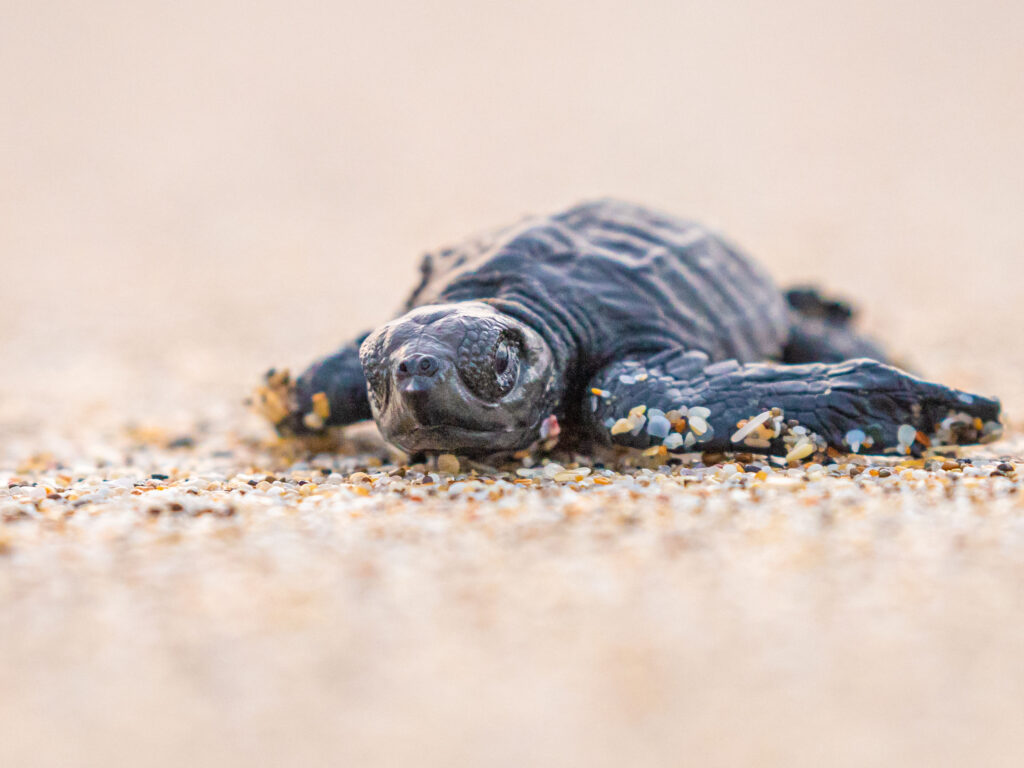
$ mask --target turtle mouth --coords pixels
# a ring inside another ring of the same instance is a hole
[[[409,452],[431,451],[450,452],[466,455],[485,455],[521,448],[529,431],[516,424],[502,423],[508,416],[499,405],[481,401],[464,384],[453,370],[452,375],[440,382],[440,386],[428,392],[403,393],[399,391],[393,392],[380,425],[388,440]]]
[[[390,439],[408,452],[432,451],[457,453],[464,455],[485,455],[517,449],[522,441],[522,436],[519,430],[504,429],[490,430],[478,430],[455,425],[437,424],[438,425],[420,426],[400,435],[394,435]]]
[[[379,424],[387,440],[409,452],[451,452],[466,455],[484,455],[517,450],[529,441],[530,429],[511,422],[511,415],[498,403],[488,403],[475,396],[463,382],[454,367],[443,363],[436,384],[428,388],[403,388],[395,384]]]

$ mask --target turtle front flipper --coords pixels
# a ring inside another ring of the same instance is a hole
[[[867,358],[832,364],[741,364],[735,361],[713,363],[701,352],[664,352],[648,358],[636,358],[612,363],[595,376],[582,406],[589,436],[602,443],[646,449],[652,452],[740,451],[781,455],[793,460],[808,458],[829,448],[858,453],[920,453],[925,447],[970,444],[993,441],[1001,435],[1000,402],[918,379],[898,369]]]
[[[363,334],[336,352],[316,361],[293,383],[287,372],[271,370],[264,376],[264,385],[258,388],[253,399],[255,408],[272,422],[281,436],[318,434],[333,426],[342,426],[372,418],[367,392],[367,385],[359,358],[359,347],[368,334]]]

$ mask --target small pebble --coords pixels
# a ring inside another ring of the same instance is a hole
[[[787,462],[799,461],[811,455],[815,452],[815,445],[810,440],[806,440],[799,443],[787,454],[785,458]]]
[[[452,475],[458,474],[460,469],[460,463],[458,459],[454,454],[444,453],[437,456],[437,467],[440,472]]]
[[[897,438],[901,446],[912,446],[917,438],[918,430],[914,427],[910,425],[903,425],[898,429]]]
[[[634,427],[633,423],[627,419],[619,419],[611,426],[610,431],[612,435],[617,435],[626,433],[632,431]]]
[[[663,444],[667,450],[674,450],[683,445],[683,436],[677,432],[672,432],[664,439]]]
[[[669,435],[672,425],[666,417],[663,412],[653,409],[648,414],[647,432],[653,437],[658,438],[664,438]]]
[[[736,433],[732,436],[731,441],[735,443],[741,443],[758,428],[766,423],[771,418],[771,411],[766,411],[747,422],[744,426],[740,427]]]

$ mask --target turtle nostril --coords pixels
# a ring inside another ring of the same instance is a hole
[[[431,377],[440,369],[440,361],[434,355],[414,354],[407,357],[398,364],[397,372],[401,377],[416,376]]]

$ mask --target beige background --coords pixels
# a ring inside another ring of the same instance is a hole
[[[239,401],[270,363],[299,365],[389,314],[413,282],[420,252],[484,228],[600,194],[626,197],[716,225],[767,264],[782,282],[813,279],[860,302],[868,325],[930,376],[1003,396],[1013,415],[1024,410],[1024,344],[1020,341],[1024,238],[1024,4],[1017,2],[605,2],[202,2],[0,0],[0,472],[41,450],[108,478],[155,471],[284,472],[261,452],[231,442],[230,432],[267,435]],[[77,511],[66,524],[43,517],[0,528],[0,656],[0,751],[11,765],[573,765],[865,765],[1019,765],[1023,753],[1020,496],[985,497],[1011,481],[986,478],[973,499],[913,484],[844,501],[813,484],[745,503],[714,483],[658,500],[621,491],[582,510],[573,492],[528,494],[517,517],[460,505],[424,509],[383,493],[301,513],[253,500],[233,518],[149,515],[129,493]],[[164,452],[114,428],[132,419],[174,430],[204,416],[214,425],[194,451]],[[994,449],[1020,454],[1020,440]]]
[[[858,299],[870,325],[931,375],[1002,394],[1013,406],[1024,354],[1017,339],[1019,288],[1024,271],[1024,151],[1024,55],[1019,42],[1024,6],[1010,2],[716,3],[524,2],[245,3],[19,2],[0,2],[0,248],[4,277],[0,290],[0,416],[22,422],[29,406],[117,401],[119,412],[160,417],[197,408],[196,386],[208,397],[235,400],[267,363],[303,364],[347,335],[386,318],[410,286],[420,252],[492,225],[601,194],[631,198],[716,225],[770,266],[782,282],[813,279]]]

